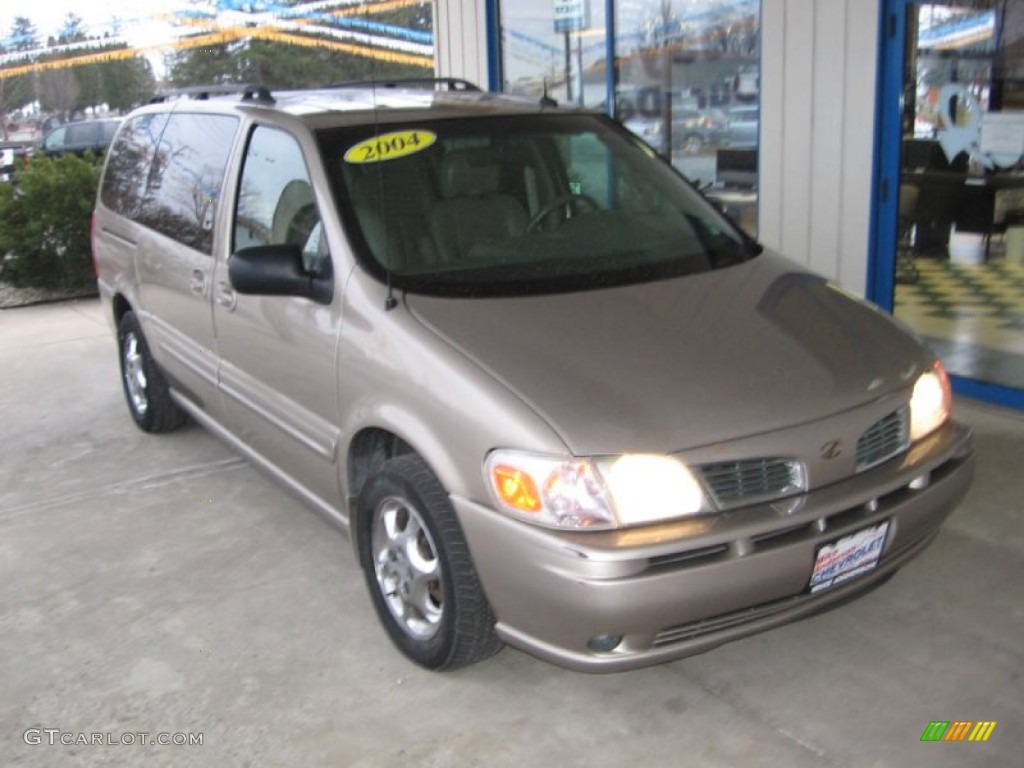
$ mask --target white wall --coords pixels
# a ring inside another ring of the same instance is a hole
[[[434,7],[435,63],[438,76],[464,78],[486,90],[488,83],[486,22],[484,0],[436,0]]]
[[[875,111],[879,0],[762,0],[762,40],[759,238],[767,245],[837,281],[858,294],[865,294],[868,258]]]
[[[762,39],[759,237],[765,244],[835,280],[852,291],[864,296],[867,276],[875,111],[879,0],[762,0]],[[467,78],[485,87],[488,82],[484,0],[437,0],[435,23],[438,73]]]

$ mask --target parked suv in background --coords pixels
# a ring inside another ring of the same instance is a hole
[[[64,124],[53,129],[45,136],[40,145],[40,149],[44,154],[52,156],[70,153],[82,155],[89,151],[99,155],[108,148],[120,124],[121,119],[104,119],[100,120],[88,120]]]
[[[349,532],[378,615],[395,645],[418,664],[441,670],[484,659],[506,642],[556,663],[591,672],[624,669],[681,657],[806,615],[875,586],[927,546],[971,483],[974,453],[970,429],[951,419],[949,382],[934,356],[884,314],[746,237],[648,147],[605,116],[470,90],[457,80],[423,90],[396,84],[170,101],[141,108],[125,120],[108,155],[94,215],[94,252],[104,309],[116,330],[123,388],[131,416],[144,431],[167,432],[191,416]]]

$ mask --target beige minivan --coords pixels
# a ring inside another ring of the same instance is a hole
[[[748,238],[640,140],[603,115],[476,91],[457,81],[424,88],[398,84],[270,93],[261,88],[169,100],[139,109],[123,122],[108,155],[94,215],[93,244],[101,295],[116,332],[128,411],[142,430],[164,433],[192,417],[349,532],[379,617],[397,648],[429,669],[452,668],[486,658],[507,643],[557,664],[585,671],[621,670],[679,658],[807,615],[877,585],[927,547],[971,483],[974,462],[971,430],[950,418],[950,384],[936,357],[882,313]]]

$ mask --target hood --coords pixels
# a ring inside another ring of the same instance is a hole
[[[644,284],[566,294],[504,298],[465,299],[409,295],[405,299],[417,319],[508,387],[551,424],[575,455],[604,455],[625,452],[674,452],[794,426],[844,411],[910,385],[932,360],[920,344],[886,315],[783,258],[767,252],[746,263],[706,273]]]

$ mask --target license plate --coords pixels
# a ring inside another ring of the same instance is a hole
[[[890,522],[886,521],[846,536],[833,543],[824,545],[818,550],[809,585],[810,592],[814,593],[834,587],[873,569],[878,563]]]

